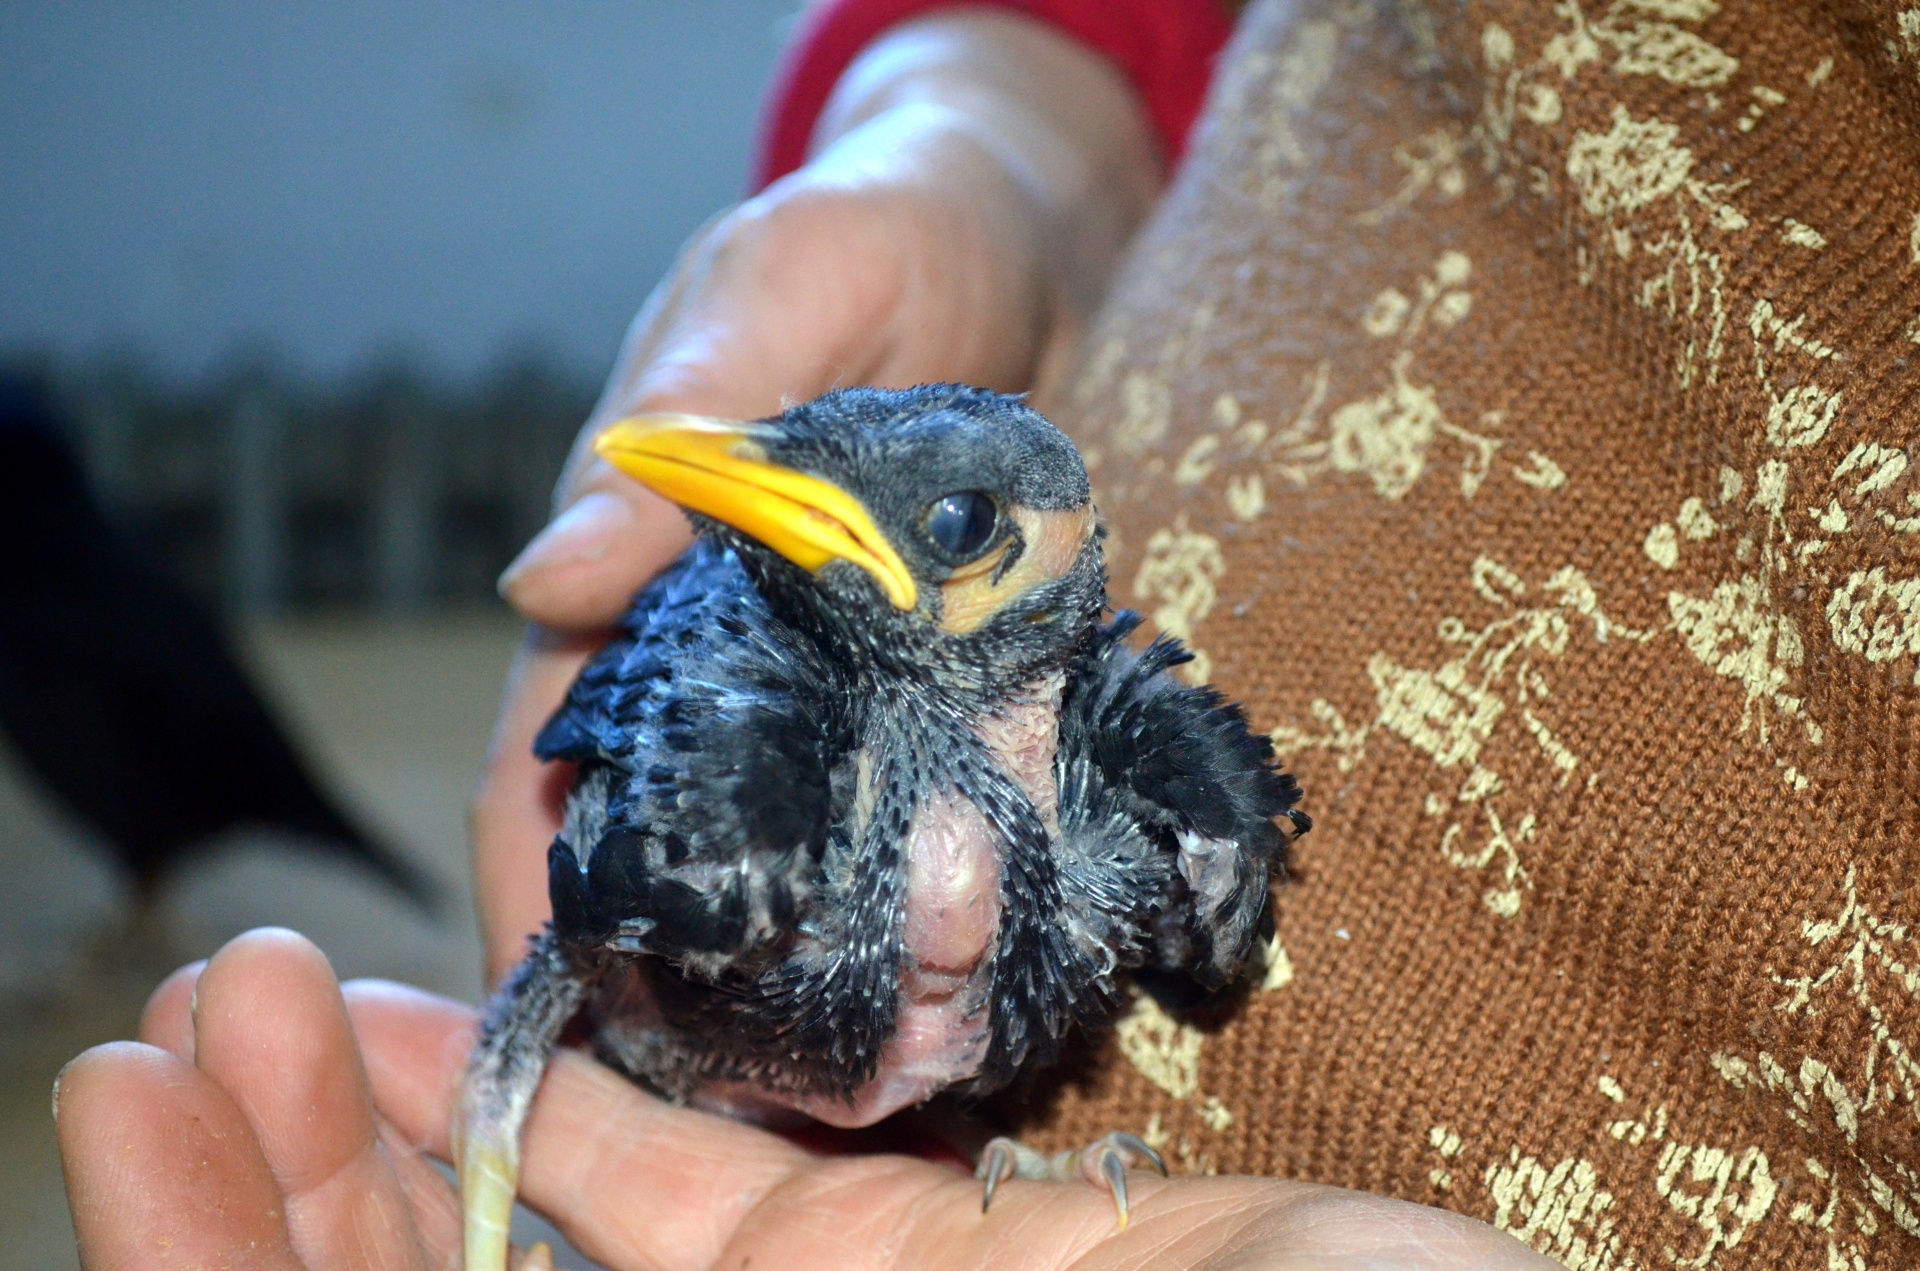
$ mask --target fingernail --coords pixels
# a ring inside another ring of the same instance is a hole
[[[57,1124],[61,1098],[61,1089],[66,1070],[64,1066],[57,1075],[53,1084],[51,1102],[52,1116]]]
[[[631,527],[634,515],[626,501],[612,494],[597,492],[585,495],[544,528],[501,574],[497,587],[504,596],[531,574],[563,565],[587,563],[606,557],[617,537]]]

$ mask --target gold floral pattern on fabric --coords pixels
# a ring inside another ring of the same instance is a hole
[[[1191,529],[1183,516],[1173,526],[1155,532],[1149,540],[1133,585],[1135,597],[1156,603],[1149,615],[1162,632],[1187,643],[1193,658],[1182,670],[1193,683],[1206,683],[1210,678],[1210,661],[1206,653],[1193,643],[1195,627],[1209,614],[1217,598],[1217,584],[1225,569],[1217,538]]]
[[[1132,1008],[1116,1025],[1116,1035],[1121,1053],[1150,1081],[1176,1100],[1186,1100],[1195,1095],[1199,1084],[1199,1065],[1205,1037],[1196,1029],[1173,1018],[1149,996],[1141,994],[1136,999]]]
[[[1591,1102],[1595,1112],[1616,1104],[1589,1156],[1541,1157],[1516,1146],[1494,1155],[1473,1180],[1491,1203],[1490,1222],[1569,1267],[1586,1271],[1635,1271],[1655,1267],[1710,1268],[1723,1265],[1761,1223],[1780,1217],[1782,1188],[1768,1153],[1753,1145],[1730,1145],[1692,1138],[1663,1102],[1633,1115],[1620,1115],[1635,1097],[1619,1079],[1603,1074],[1592,1088],[1607,1103]],[[1658,1242],[1635,1243],[1619,1228],[1619,1197],[1636,1188],[1659,1198],[1665,1210],[1653,1233]],[[1450,1140],[1429,1135],[1432,1148],[1459,1168],[1480,1155],[1450,1132]],[[1454,1170],[1446,1170],[1448,1188],[1457,1188]]]
[[[1576,636],[1604,647],[1611,642],[1646,643],[1655,633],[1624,626],[1607,616],[1589,579],[1578,569],[1562,567],[1532,588],[1512,570],[1484,556],[1470,570],[1473,591],[1499,615],[1472,627],[1456,616],[1441,620],[1435,636],[1460,652],[1431,669],[1402,666],[1383,651],[1370,656],[1365,670],[1375,689],[1375,715],[1356,728],[1337,707],[1322,697],[1309,704],[1314,726],[1281,725],[1271,732],[1276,749],[1284,755],[1324,749],[1337,755],[1340,769],[1349,772],[1363,762],[1375,732],[1389,732],[1426,756],[1436,770],[1461,772],[1457,786],[1426,795],[1425,814],[1446,823],[1438,836],[1437,852],[1451,866],[1490,873],[1493,884],[1480,897],[1489,911],[1506,919],[1518,913],[1531,882],[1522,851],[1540,834],[1537,809],[1508,807],[1507,780],[1482,757],[1497,728],[1525,737],[1531,745],[1508,747],[1520,761],[1548,767],[1559,786],[1571,781],[1582,764],[1552,723],[1552,663],[1562,658]],[[1546,603],[1525,604],[1531,593]]]
[[[1271,3],[1252,6],[1190,157],[1094,330],[1059,417],[1090,454],[1119,586],[1156,624],[1205,650],[1202,668],[1274,741],[1316,820],[1276,901],[1278,939],[1243,992],[1218,1012],[1139,1019],[1041,1118],[1063,1147],[1118,1124],[1145,1128],[1183,1168],[1272,1172],[1449,1206],[1493,1223],[1567,1266],[1592,1270],[1920,1266],[1920,1112],[1912,1098],[1920,1016],[1920,567],[1920,84],[1920,19],[1910,0],[1783,10],[1751,0],[1504,0]]]
[[[1802,921],[1801,939],[1814,956],[1806,974],[1777,974],[1773,1011],[1808,1028],[1839,1011],[1863,1023],[1863,1051],[1838,1065],[1813,1054],[1714,1052],[1705,1061],[1729,1088],[1775,1103],[1791,1130],[1826,1134],[1841,1150],[1822,1156],[1779,1136],[1763,1145],[1704,1141],[1686,1128],[1690,1119],[1663,1101],[1645,1105],[1629,1082],[1607,1073],[1594,1080],[1600,1126],[1613,1149],[1597,1138],[1588,1155],[1548,1159],[1516,1147],[1492,1156],[1475,1179],[1492,1205],[1491,1221],[1570,1267],[1617,1271],[1652,1266],[1718,1267],[1765,1222],[1805,1228],[1824,1244],[1824,1266],[1872,1267],[1871,1245],[1884,1228],[1920,1237],[1920,1175],[1913,1162],[1873,1146],[1874,1130],[1920,1116],[1920,1067],[1912,1043],[1892,1026],[1920,995],[1920,942],[1907,924],[1880,918],[1861,903],[1856,870],[1848,870],[1838,913]],[[1612,1218],[1620,1194],[1649,1183],[1671,1213],[1659,1232],[1660,1243],[1627,1243]],[[1480,1156],[1460,1133],[1435,1125],[1427,1143],[1442,1163],[1428,1172],[1436,1191],[1455,1192],[1475,1177],[1460,1173]]]
[[[1920,1000],[1920,939],[1908,924],[1875,915],[1860,900],[1856,868],[1848,868],[1838,913],[1802,921],[1800,932],[1813,967],[1805,974],[1773,976],[1781,991],[1772,1009],[1817,1037],[1819,1020],[1851,1016],[1861,1044],[1857,1053],[1843,1057],[1821,1046],[1796,1054],[1715,1052],[1711,1064],[1731,1087],[1773,1099],[1789,1122],[1804,1130],[1838,1131],[1837,1153],[1824,1160],[1810,1154],[1803,1160],[1807,1185],[1787,1216],[1792,1222],[1814,1228],[1826,1237],[1830,1266],[1865,1265],[1864,1245],[1884,1223],[1920,1238],[1920,1162],[1874,1148],[1875,1130],[1920,1119],[1920,1038],[1898,1026]]]
[[[1398,502],[1423,478],[1437,443],[1451,446],[1459,456],[1458,487],[1461,498],[1472,500],[1492,473],[1506,440],[1495,435],[1505,421],[1501,411],[1483,412],[1473,429],[1454,422],[1441,407],[1434,389],[1419,379],[1418,358],[1423,335],[1443,338],[1473,312],[1472,262],[1463,252],[1445,251],[1405,290],[1393,285],[1380,290],[1357,317],[1358,328],[1390,349],[1373,392],[1326,409],[1330,381],[1324,365],[1306,378],[1291,420],[1277,429],[1261,418],[1248,419],[1232,393],[1216,399],[1209,430],[1193,439],[1167,474],[1175,486],[1197,486],[1223,475],[1223,500],[1232,517],[1253,521],[1270,505],[1269,489],[1281,483],[1298,488],[1328,473],[1365,478],[1380,497]],[[1163,385],[1143,373],[1128,374],[1121,389],[1126,412],[1112,433],[1115,447],[1136,452],[1164,435],[1172,406]],[[1510,478],[1541,492],[1564,487],[1568,474],[1549,456],[1531,447],[1506,470]]]

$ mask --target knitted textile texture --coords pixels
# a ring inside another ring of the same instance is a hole
[[[1203,1019],[1140,1000],[1085,1069],[1039,1099],[1020,1132],[1051,1151],[1121,1128],[1142,1134],[1182,1170],[1288,1175],[1448,1207],[1489,1221],[1575,1269],[1920,1266],[1920,12],[1911,1],[1765,5],[1754,0],[1343,2],[1253,5],[1229,50],[1187,163],[1135,250],[1076,370],[1040,403],[1086,448],[1111,540],[1115,597],[1200,650],[1193,670],[1244,703],[1303,782],[1315,824],[1277,901],[1277,935],[1246,998]]]

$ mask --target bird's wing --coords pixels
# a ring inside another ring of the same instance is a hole
[[[563,940],[604,943],[704,963],[715,972],[774,945],[797,921],[826,841],[840,694],[831,669],[808,645],[774,622],[732,554],[704,540],[637,598],[618,638],[584,668],[563,706],[535,741],[541,758],[578,762],[582,769],[549,864],[556,930]]]
[[[1069,683],[1062,708],[1061,743],[1063,765],[1083,761],[1106,789],[1115,793],[1143,829],[1177,857],[1178,878],[1169,902],[1188,947],[1162,950],[1162,959],[1183,967],[1207,988],[1222,986],[1240,970],[1267,909],[1269,876],[1284,869],[1290,834],[1283,834],[1274,819],[1287,814],[1294,832],[1305,830],[1306,817],[1292,810],[1301,793],[1293,778],[1276,770],[1270,740],[1249,730],[1243,711],[1209,687],[1192,687],[1176,681],[1168,671],[1192,658],[1178,642],[1162,636],[1137,655],[1123,641],[1139,622],[1138,616],[1125,612],[1099,634],[1096,648]]]

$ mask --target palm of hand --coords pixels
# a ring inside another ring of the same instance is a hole
[[[158,989],[142,1023],[142,1040],[89,1050],[65,1070],[55,1093],[59,1135],[84,1264],[90,1268],[231,1266],[289,1271],[381,1271],[458,1266],[459,1220],[454,1193],[425,1155],[445,1156],[450,1105],[475,1020],[469,1009],[398,986],[361,982],[342,991],[321,953],[292,933],[263,930],[237,939],[207,964],[177,973]],[[523,1193],[584,1252],[614,1271],[643,1268],[1133,1267],[1137,1265],[1408,1268],[1539,1268],[1553,1265],[1493,1229],[1439,1210],[1311,1185],[1253,1178],[1139,1179],[1133,1224],[1117,1233],[1109,1200],[1092,1189],[1068,1184],[1007,1183],[983,1217],[978,1184],[956,1170],[905,1156],[821,1157],[754,1127],[659,1102],[588,1059],[566,1054],[551,1068],[528,1130]]]

